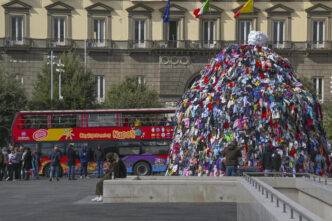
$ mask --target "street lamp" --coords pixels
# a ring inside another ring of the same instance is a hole
[[[59,73],[58,78],[58,90],[59,100],[62,100],[63,98],[61,91],[62,91],[62,79],[61,81],[62,74],[64,71],[64,65],[59,58],[59,62],[55,65],[57,65],[56,72],[58,72]]]
[[[51,51],[51,55],[46,57],[48,58],[48,60],[47,64],[50,64],[51,66],[51,90],[50,88],[51,101],[53,100],[54,94],[54,83],[53,72],[54,65],[56,65],[56,69],[55,70],[58,74],[58,90],[59,100],[62,100],[63,98],[63,96],[61,94],[62,87],[62,83],[61,76],[64,71],[64,65],[60,59],[57,61],[55,60],[57,57],[53,55],[53,51]]]
[[[53,99],[53,95],[54,91],[53,86],[53,61],[55,57],[54,55],[53,57],[53,50],[51,50],[50,55],[51,56],[47,56],[48,60],[47,64],[50,64],[51,66],[51,81],[50,94],[50,98],[52,102]]]

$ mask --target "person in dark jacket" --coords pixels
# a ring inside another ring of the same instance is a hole
[[[103,176],[103,171],[104,157],[105,159],[104,154],[104,152],[102,151],[100,146],[98,146],[94,153],[94,159],[96,163],[97,173],[97,177],[99,178]]]
[[[222,154],[225,158],[225,162],[226,172],[226,176],[235,176],[236,174],[236,169],[238,165],[238,159],[241,155],[241,147],[236,145],[238,144],[236,142],[234,139],[222,152]]]
[[[269,148],[271,147],[266,146],[264,149],[263,153],[262,154],[262,164],[264,171],[265,175],[268,175],[268,173],[271,173],[272,169],[272,153],[273,153],[271,149]]]
[[[67,150],[68,166],[68,179],[71,180],[76,180],[75,176],[75,172],[76,158],[77,158],[76,155],[76,151],[74,149],[74,145],[72,144],[70,144]]]
[[[85,178],[87,178],[87,168],[89,160],[89,155],[86,147],[82,147],[79,153],[80,163],[80,177],[82,180],[83,176]]]
[[[30,172],[32,168],[32,156],[30,148],[26,148],[23,153],[22,158],[23,177],[23,179],[28,180],[29,180],[30,176]]]
[[[32,168],[33,176],[35,179],[39,179],[39,166],[40,154],[35,150],[33,150],[32,153]]]
[[[108,166],[108,168],[107,172],[103,178],[99,180],[97,184],[96,185],[96,197],[92,199],[92,201],[97,202],[102,202],[103,200],[103,196],[102,198],[103,192],[103,184],[104,180],[123,178],[127,178],[127,169],[124,163],[119,157],[116,153],[109,153],[106,155],[106,159]]]
[[[1,182],[4,177],[5,175],[5,155],[4,155],[2,150],[0,147],[0,180]]]
[[[60,162],[61,154],[58,147],[56,146],[55,145],[54,149],[50,155],[51,165],[50,175],[50,179],[48,180],[52,181],[55,176],[58,182],[59,180],[59,174]]]
[[[282,150],[275,150],[273,154],[272,155],[272,166],[273,172],[280,172],[281,166],[282,154]]]

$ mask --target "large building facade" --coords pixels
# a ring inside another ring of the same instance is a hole
[[[163,0],[65,0],[60,1],[50,0],[0,0],[0,61],[0,65],[16,75],[29,94],[31,94],[34,81],[51,52],[56,55],[71,49],[82,56],[82,61],[96,76],[97,100],[103,101],[110,86],[119,82],[127,76],[137,76],[141,82],[145,82],[152,88],[159,92],[161,99],[170,105],[177,101],[198,75],[200,70],[219,49],[234,43],[246,43],[249,30],[258,30],[267,33],[270,39],[269,46],[290,60],[299,76],[304,76],[312,80],[320,100],[324,102],[332,99],[332,1],[328,0],[323,1],[309,0],[302,1],[292,0],[283,1],[269,0],[255,0],[255,7],[253,13],[242,15],[235,19],[233,13],[245,2],[237,0],[210,1],[210,11],[198,19],[194,17],[192,11],[201,6],[203,2],[192,0],[171,0],[170,23],[163,23],[162,17],[167,2]],[[55,72],[55,80],[59,80]]]

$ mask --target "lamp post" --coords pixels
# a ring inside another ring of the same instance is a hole
[[[62,91],[62,74],[64,71],[64,65],[59,58],[59,62],[55,65],[57,65],[56,72],[58,72],[59,73],[58,78],[58,94],[59,100],[62,100],[63,98],[61,91]]]
[[[55,57],[54,55],[53,57],[53,50],[51,50],[50,55],[51,56],[47,56],[47,57],[49,61],[49,62],[46,63],[51,65],[51,80],[50,85],[51,83],[50,90],[50,98],[52,102],[53,100],[54,89],[53,86],[53,61]]]

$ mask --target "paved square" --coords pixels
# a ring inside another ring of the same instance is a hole
[[[56,181],[50,182],[45,179],[39,180],[7,182],[0,181],[0,221],[55,221],[59,220],[64,221],[72,221],[76,220],[85,221],[103,220],[122,221],[132,220],[139,221],[143,221],[147,220],[152,221],[198,221],[202,220],[217,221],[236,221],[236,204],[232,203],[211,203],[205,204],[199,203],[195,204],[191,203],[171,203],[163,204],[159,203],[151,204],[104,204],[91,202],[91,199],[94,195],[95,184],[97,179],[70,181],[63,179],[58,182]]]

